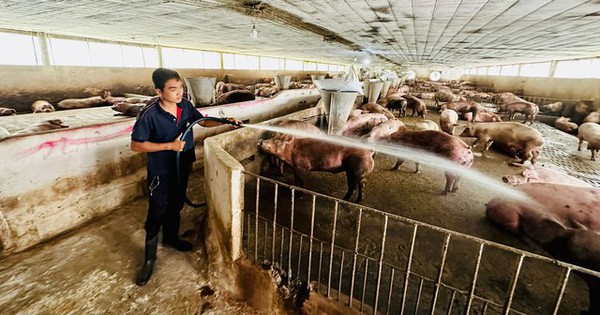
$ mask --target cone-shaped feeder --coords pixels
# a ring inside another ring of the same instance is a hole
[[[291,76],[287,75],[276,75],[274,78],[275,83],[278,89],[281,90],[285,90],[289,89],[289,87],[291,80]]]
[[[190,94],[191,100],[195,106],[206,106],[214,103],[216,80],[216,78],[206,77],[197,77],[195,78],[185,78],[185,82],[188,88],[188,94]]]
[[[377,102],[379,96],[382,90],[383,86],[383,82],[379,81],[380,82],[374,81],[376,82],[370,82],[369,84],[368,101],[371,102]]]
[[[329,117],[328,132],[326,132],[330,135],[341,135],[344,126],[353,107],[355,101],[358,94],[357,92],[331,92],[330,106]]]
[[[392,82],[392,81],[388,79],[389,80],[384,81],[381,93],[381,98],[385,98],[386,97]]]
[[[314,83],[315,80],[321,80],[325,79],[325,75],[310,75],[312,82]]]

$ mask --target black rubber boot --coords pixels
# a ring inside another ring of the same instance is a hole
[[[163,237],[163,241],[162,242],[163,246],[168,247],[172,247],[177,250],[183,252],[187,252],[192,250],[192,244],[186,241],[184,241],[178,238],[169,238]]]
[[[145,250],[145,260],[143,264],[141,269],[136,278],[136,283],[138,286],[142,286],[146,284],[149,280],[152,274],[154,265],[156,260],[156,256],[158,241],[158,234],[151,239],[146,239]]]

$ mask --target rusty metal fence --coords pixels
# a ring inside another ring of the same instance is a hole
[[[308,279],[315,291],[361,312],[376,314],[561,314],[577,313],[588,302],[584,284],[572,273],[600,274],[580,267],[561,262],[539,255],[338,199],[279,182],[262,176],[244,172],[246,184],[243,214],[243,249],[246,256],[257,263],[267,261],[278,264],[294,279]]]

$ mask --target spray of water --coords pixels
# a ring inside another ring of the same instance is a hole
[[[435,155],[429,152],[400,145],[380,142],[378,143],[370,143],[357,139],[339,136],[329,135],[319,135],[300,130],[291,129],[269,125],[257,124],[258,125],[246,124],[244,127],[274,132],[289,134],[297,137],[310,138],[321,141],[349,147],[371,150],[390,156],[406,160],[413,161],[439,169],[452,172],[464,178],[468,178],[484,187],[494,191],[504,198],[513,199],[520,202],[534,202],[527,195],[521,192],[492,179],[478,171],[463,167],[447,159]]]

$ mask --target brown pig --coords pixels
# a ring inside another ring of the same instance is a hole
[[[250,91],[246,90],[236,90],[228,92],[227,92],[223,94],[218,97],[213,105],[218,105],[232,103],[242,102],[246,101],[255,100],[256,98],[254,94]]]
[[[554,127],[558,129],[567,133],[573,133],[578,129],[578,125],[575,123],[570,121],[570,118],[564,117],[561,116],[554,121]]]
[[[378,101],[382,106],[390,111],[390,113],[396,109],[398,109],[399,113],[398,117],[404,117],[406,114],[407,102],[406,98],[402,97],[406,94],[396,93],[388,94],[387,97],[383,98]],[[392,117],[387,118],[394,118],[393,114]]]
[[[525,116],[525,120],[522,122],[525,123],[529,120],[531,125],[535,119],[535,118],[539,111],[539,107],[535,104],[530,102],[524,101],[518,101],[514,102],[500,105],[499,112],[508,112],[508,120],[513,120],[516,113],[521,113]]]
[[[587,122],[582,124],[579,128],[577,138],[578,136],[579,142],[578,147],[578,151],[581,151],[583,141],[588,141],[587,149],[591,151],[591,160],[595,162],[596,155],[600,149],[600,125],[595,123]]]
[[[64,128],[68,128],[68,126],[64,125],[60,119],[50,119],[52,120],[47,120],[36,123],[14,133],[13,136],[20,135],[30,134],[40,132],[58,129]]]
[[[365,104],[364,104],[359,108],[365,111],[371,113],[375,113],[384,114],[388,119],[392,119],[395,117],[394,116],[391,112],[381,105],[376,103],[370,102]]]
[[[5,116],[16,115],[16,110],[12,108],[0,107],[0,116]]]
[[[441,112],[446,109],[450,109],[456,111],[460,115],[466,113],[472,113],[472,117],[477,117],[480,111],[483,111],[484,109],[482,105],[474,101],[460,101],[456,102],[449,102],[438,107]]]
[[[406,127],[403,122],[398,119],[394,118],[382,123],[379,125],[372,128],[368,135],[365,136],[367,142],[376,142],[385,139],[395,132],[406,129]]]
[[[511,122],[491,122],[487,123],[482,123],[472,124],[466,127],[460,136],[463,137],[476,137],[477,139],[473,145],[474,147],[478,142],[484,146],[482,153],[484,155],[493,142],[499,142],[500,145],[508,149],[511,153],[511,157],[517,157],[521,159],[521,165],[531,158],[531,164],[535,164],[540,149],[544,143],[544,139],[541,133],[532,127],[517,123]]]
[[[263,151],[283,161],[291,167],[294,173],[295,184],[303,188],[303,182],[302,177],[307,175],[311,171],[321,171],[333,173],[346,172],[348,190],[343,199],[349,201],[358,185],[358,195],[356,201],[358,204],[364,198],[364,189],[366,185],[366,177],[372,172],[374,165],[373,152],[368,150],[346,147],[334,144],[307,138],[276,138],[260,141],[259,146]]]
[[[145,106],[145,103],[136,103],[122,102],[118,102],[111,106],[111,109],[115,111],[120,112],[122,116],[136,117],[144,106]],[[120,114],[115,114],[115,116],[119,115]]]
[[[418,98],[412,95],[408,94],[403,96],[407,101],[407,108],[412,108],[412,112],[411,116],[414,116],[416,112],[417,113],[419,117],[424,118],[427,113],[428,113],[425,102]]]
[[[367,113],[348,119],[344,126],[342,130],[342,135],[347,136],[361,136],[366,134],[370,132],[372,128],[388,120],[388,119],[384,114],[370,113]]]
[[[469,168],[473,163],[473,154],[470,146],[460,139],[443,132],[434,130],[421,130],[417,131],[401,130],[389,136],[387,141],[394,144],[398,144],[430,152],[434,154],[448,159],[461,166]],[[460,176],[448,171],[445,172],[446,182],[445,188],[443,193],[456,192],[459,187]],[[404,160],[398,159],[392,170],[397,170]],[[417,162],[415,173],[420,171],[420,166]]]

